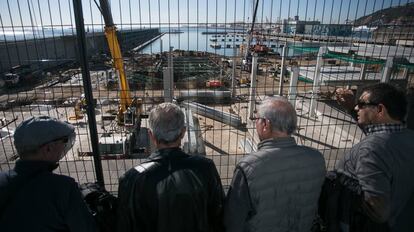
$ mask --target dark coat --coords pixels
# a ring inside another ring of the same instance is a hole
[[[77,183],[70,177],[51,173],[57,166],[56,164],[43,161],[26,161],[18,160],[14,169],[7,172],[0,173],[0,231],[4,232],[35,231],[49,232],[56,231],[70,231],[83,232],[96,231],[94,219],[87,209],[79,191]]]
[[[167,232],[173,232],[222,231],[222,209],[224,194],[219,176],[213,162],[205,157],[187,155],[178,148],[162,149],[151,155],[149,160],[128,171],[120,180],[119,188],[118,231]]]

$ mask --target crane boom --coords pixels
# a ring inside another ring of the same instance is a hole
[[[132,101],[129,87],[125,72],[123,59],[117,35],[117,29],[114,23],[108,1],[106,0],[100,0],[100,9],[104,19],[105,25],[105,35],[108,43],[109,49],[114,63],[115,69],[119,72],[120,90],[120,108],[118,114],[123,114],[127,110],[129,106],[131,106]]]
[[[247,44],[247,48],[245,52],[244,59],[247,60],[247,57],[250,51],[250,45],[252,40],[254,27],[256,19],[257,11],[259,0],[256,0],[256,2],[253,1],[253,14],[251,28],[248,34]]]

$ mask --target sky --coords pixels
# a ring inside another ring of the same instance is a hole
[[[109,0],[115,24],[134,27],[153,27],[173,25],[204,23],[230,23],[236,21],[250,22],[252,17],[253,0]],[[259,0],[257,23],[274,23],[278,20],[298,15],[300,19],[315,20],[334,24],[345,23],[346,19],[354,20],[362,16],[370,14],[378,10],[394,6],[404,5],[414,0]],[[17,28],[23,25],[27,27],[61,25],[69,27],[75,25],[73,13],[73,0],[0,0],[0,27],[7,31],[12,26]],[[95,25],[99,28],[104,22],[94,0],[82,0],[85,25]]]

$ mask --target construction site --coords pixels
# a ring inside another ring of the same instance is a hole
[[[187,130],[181,148],[190,155],[201,155],[213,160],[225,187],[230,184],[235,166],[242,157],[256,149],[259,141],[253,120],[257,105],[268,96],[284,96],[293,104],[298,116],[298,129],[294,135],[297,143],[318,149],[324,156],[327,168],[332,169],[338,159],[365,136],[349,113],[337,103],[334,92],[339,88],[351,89],[358,96],[362,87],[368,84],[381,82],[394,84],[405,90],[413,87],[414,47],[379,43],[360,43],[362,39],[356,40],[334,36],[301,36],[272,31],[272,22],[266,23],[257,19],[254,7],[250,13],[253,17],[237,28],[224,27],[199,25],[195,23],[190,30],[190,21],[182,25],[173,20],[174,27],[152,23],[146,28],[136,21],[128,23],[139,25],[140,29],[124,29],[118,19],[113,20],[111,11],[117,11],[115,6],[103,5],[101,0],[100,11],[103,20],[101,24],[90,22],[82,17],[82,4],[68,7],[74,16],[71,35],[58,35],[46,38],[38,37],[0,41],[2,77],[0,81],[0,133],[0,172],[11,169],[18,158],[13,142],[13,132],[20,122],[34,115],[49,115],[68,122],[76,127],[76,142],[72,149],[61,161],[57,172],[71,176],[81,183],[99,181],[105,184],[106,189],[113,192],[117,190],[119,177],[129,169],[144,161],[155,149],[148,136],[148,114],[155,105],[164,102],[175,102],[185,113]],[[88,31],[87,27],[100,29],[101,33]],[[3,28],[16,26],[1,23]],[[196,37],[196,46],[190,45]]]

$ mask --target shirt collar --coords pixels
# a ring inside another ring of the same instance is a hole
[[[406,129],[406,125],[401,123],[389,123],[385,124],[375,124],[367,125],[365,128],[367,135],[382,133],[392,133],[399,132],[405,129]]]
[[[289,147],[297,145],[295,139],[292,137],[285,137],[281,138],[274,138],[266,139],[260,142],[257,147],[258,147],[258,150],[262,149],[271,148],[276,148]]]
[[[59,165],[58,163],[46,161],[28,160],[18,160],[15,165],[15,166],[14,170],[18,173],[22,173],[28,174],[38,172],[51,172],[56,169]]]
[[[150,155],[149,159],[153,160],[154,159],[159,159],[167,157],[180,156],[184,154],[185,154],[179,147],[176,147],[172,148],[166,148],[160,149],[156,151]]]

